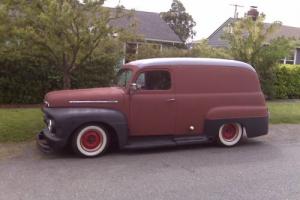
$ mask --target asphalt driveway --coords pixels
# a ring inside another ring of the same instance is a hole
[[[211,145],[191,146],[176,148],[159,149],[143,151],[128,151],[111,153],[103,157],[92,159],[81,159],[68,154],[47,156],[37,150],[33,143],[23,146],[21,152],[13,157],[0,159],[0,200],[8,199],[12,200],[23,199],[41,200],[72,199],[94,200],[119,199],[137,200],[146,199],[152,200],[161,199],[167,200],[208,199],[279,199],[300,199],[300,125],[273,125],[270,129],[270,134],[266,136],[249,140],[234,148],[221,148]]]

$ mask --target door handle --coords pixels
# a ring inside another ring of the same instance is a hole
[[[168,102],[172,102],[176,101],[175,98],[171,98],[166,100]]]

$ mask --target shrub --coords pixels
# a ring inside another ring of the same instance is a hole
[[[95,60],[91,63],[85,63],[87,64],[83,67],[82,67],[75,71],[72,75],[72,87],[75,88],[85,88],[102,87],[109,86],[114,78],[115,74],[115,69],[117,69],[113,66],[115,65],[116,61],[114,57],[109,58],[109,57],[104,58],[106,59],[101,59]]]
[[[300,98],[300,65],[282,65],[280,66],[274,70],[275,79],[274,88],[274,98],[279,99],[289,99]]]
[[[11,104],[9,103],[20,104],[41,103],[45,92],[52,90],[59,89],[62,84],[59,74],[55,71],[53,67],[49,67],[44,63],[27,59],[22,59],[13,61],[5,60],[0,60],[0,103],[3,104]]]
[[[39,60],[32,60],[27,58],[23,58],[18,60],[0,60],[0,104],[31,104],[42,103],[45,94],[50,91],[63,89],[62,74],[55,67],[43,62]],[[115,64],[115,58],[107,59],[100,59],[92,63],[88,63],[83,67],[77,70],[76,69],[72,75],[72,82],[73,88],[84,88],[108,86],[113,78],[115,73],[113,65]]]

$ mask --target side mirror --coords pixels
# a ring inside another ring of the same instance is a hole
[[[141,86],[139,84],[135,83],[131,83],[130,86],[130,90],[129,88],[130,94],[131,94],[135,92],[136,91],[141,89]]]
[[[135,91],[138,90],[138,87],[136,83],[131,83],[130,88],[131,91]]]

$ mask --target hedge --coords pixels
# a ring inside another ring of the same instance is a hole
[[[291,99],[300,98],[300,65],[282,65],[275,69],[275,80],[274,87],[275,93],[274,91],[275,97],[273,98],[280,99]]]
[[[45,63],[34,61],[27,59],[20,60],[12,60],[14,61],[6,60],[0,62],[0,104],[22,104],[41,103],[45,92],[61,88],[60,85],[62,85],[61,78],[54,68],[49,66]]]
[[[37,104],[42,103],[44,95],[49,91],[62,89],[62,75],[55,67],[41,61],[26,59],[20,60],[0,60],[0,104]],[[72,75],[72,87],[75,88],[102,87],[110,84],[115,72],[113,66],[115,62],[115,58],[100,59],[92,63],[87,63],[85,67],[74,71]]]

